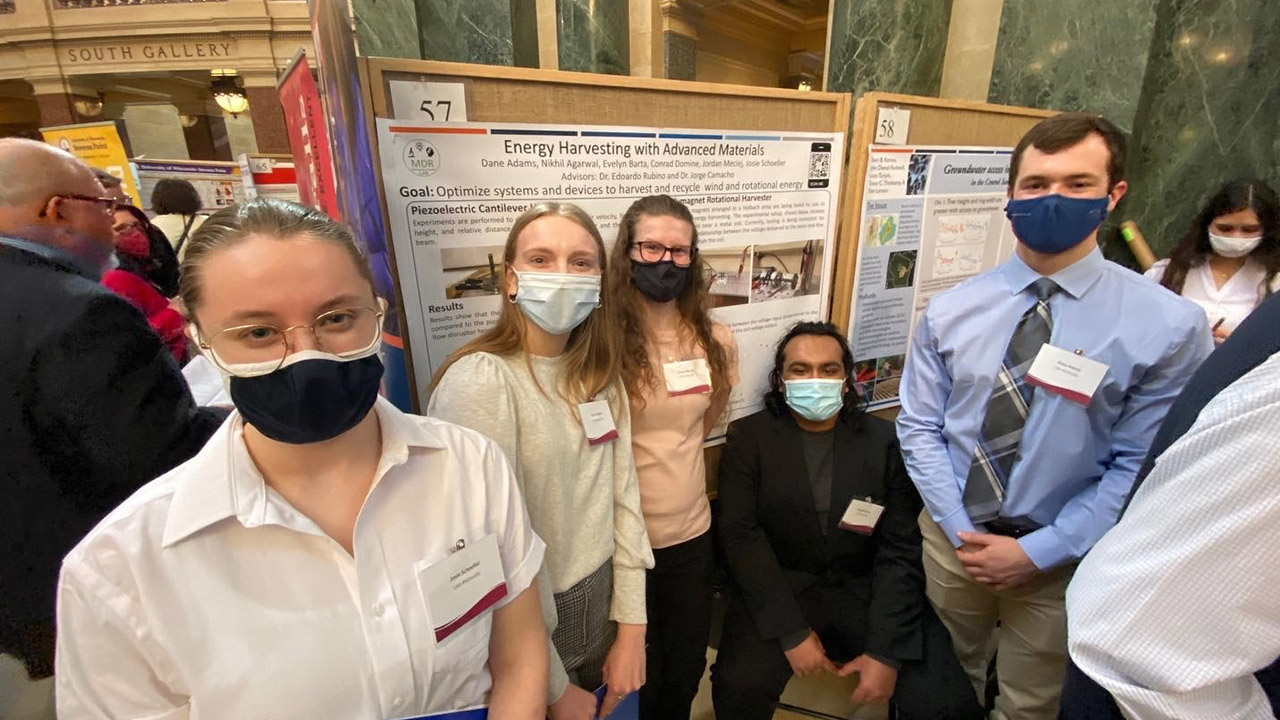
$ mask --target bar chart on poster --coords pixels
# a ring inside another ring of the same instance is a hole
[[[911,147],[875,145],[869,147],[858,241],[857,270],[854,279],[849,335],[855,360],[856,379],[872,410],[896,405],[904,361],[917,318],[935,295],[1006,260],[1013,251],[1015,240],[1004,214],[1011,148],[970,147]]]

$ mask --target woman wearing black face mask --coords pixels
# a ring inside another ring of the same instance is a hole
[[[664,194],[639,199],[624,213],[609,264],[609,297],[606,303],[624,342],[622,373],[631,403],[633,452],[640,486],[641,504],[656,563],[646,577],[646,588],[649,619],[647,684],[641,689],[641,716],[647,719],[687,720],[703,672],[710,624],[713,553],[702,444],[726,408],[732,386],[737,382],[736,345],[727,327],[712,322],[707,311],[707,288],[697,255],[697,234],[691,213],[684,204]]]
[[[444,421],[406,415],[378,396],[381,304],[374,295],[369,269],[348,231],[311,208],[273,199],[258,199],[214,214],[187,243],[181,289],[193,339],[224,374],[237,410],[196,457],[140,490],[84,539],[63,563],[58,602],[57,701],[61,717],[410,717],[488,705],[490,718],[542,718],[547,670],[546,636],[535,585],[545,546],[532,530],[510,467],[494,441]]]

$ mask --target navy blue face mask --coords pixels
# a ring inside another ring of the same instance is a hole
[[[1005,208],[1006,214],[1019,241],[1031,249],[1043,254],[1057,254],[1075,247],[1099,227],[1108,214],[1109,197],[1093,198],[1071,198],[1056,193],[1030,198],[1009,200]]]
[[[353,427],[366,417],[377,398],[384,369],[377,353],[357,359],[345,361],[319,358],[303,359],[267,374],[248,378],[231,377],[229,391],[234,404],[246,421],[268,438],[288,444],[310,444],[335,438]]]

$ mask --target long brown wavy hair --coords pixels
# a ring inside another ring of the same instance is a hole
[[[1263,241],[1248,256],[1265,267],[1265,277],[1258,290],[1259,302],[1271,294],[1271,285],[1280,270],[1280,204],[1274,191],[1264,181],[1253,179],[1238,179],[1226,183],[1206,202],[1192,222],[1187,232],[1170,253],[1169,261],[1160,280],[1161,285],[1181,295],[1189,270],[1206,262],[1214,252],[1207,234],[1211,224],[1218,217],[1251,208],[1258,217],[1262,229]]]
[[[602,271],[601,299],[603,307],[594,309],[586,319],[572,331],[562,357],[564,365],[558,392],[563,399],[572,405],[592,400],[617,380],[619,346],[605,315],[608,303],[610,277],[607,271],[607,254],[599,231],[590,216],[578,206],[566,203],[544,202],[530,207],[514,223],[507,237],[503,255],[503,276],[500,284],[505,293],[507,273],[511,272],[521,232],[533,222],[543,217],[556,216],[568,219],[583,227],[594,238]],[[501,356],[524,353],[527,365],[529,361],[525,348],[525,317],[511,297],[507,299],[494,326],[482,335],[472,340],[446,359],[436,372],[428,388],[429,393],[433,391],[455,361],[472,353],[485,352]]]
[[[644,390],[654,381],[647,348],[648,336],[643,315],[644,296],[631,280],[632,266],[630,251],[641,216],[670,217],[687,222],[691,226],[694,258],[689,270],[692,276],[676,300],[682,323],[705,352],[711,374],[713,387],[718,391],[727,387],[728,363],[725,350],[714,338],[712,331],[713,323],[708,312],[708,288],[697,251],[698,243],[697,229],[690,211],[683,203],[667,195],[653,195],[636,200],[622,216],[609,262],[606,305],[618,333],[621,346],[620,374],[632,401],[643,407]]]

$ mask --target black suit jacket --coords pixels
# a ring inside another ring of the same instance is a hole
[[[35,678],[52,673],[56,584],[62,558],[96,523],[137,488],[195,454],[226,415],[222,410],[198,410],[172,357],[134,306],[60,262],[0,244],[0,499],[0,651],[21,658]]]
[[[869,608],[866,652],[902,661],[922,658],[921,618],[926,602],[918,520],[923,502],[906,474],[892,423],[866,415],[836,423],[830,525],[824,537],[817,517],[798,426],[789,414],[781,418],[764,409],[731,425],[719,468],[719,533],[734,579],[741,590],[761,638],[778,639],[808,627],[795,595],[816,583],[838,585],[865,598]],[[839,520],[854,497],[886,507],[871,537],[838,528]]]

